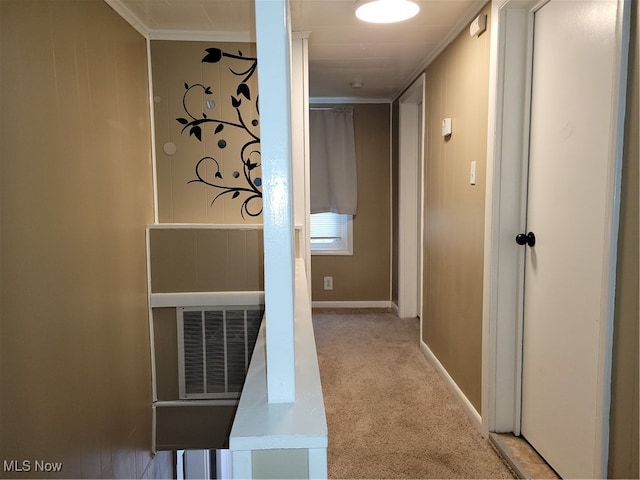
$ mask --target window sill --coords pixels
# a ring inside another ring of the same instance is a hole
[[[311,255],[314,256],[351,256],[353,255],[353,251],[343,250],[311,250]]]

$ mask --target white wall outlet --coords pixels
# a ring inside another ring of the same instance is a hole
[[[451,135],[452,133],[452,119],[450,118],[444,118],[442,121],[442,135],[443,137],[447,137]]]
[[[475,185],[476,183],[476,168],[477,162],[472,160],[470,170],[469,181],[470,185]]]
[[[325,276],[324,279],[324,290],[333,290],[333,277],[331,276]]]

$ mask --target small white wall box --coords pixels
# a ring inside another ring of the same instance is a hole
[[[444,118],[442,121],[442,135],[443,137],[447,137],[451,135],[452,133],[452,119],[450,118]]]
[[[481,14],[473,20],[470,26],[470,34],[473,38],[473,36],[478,36],[486,30],[486,22],[487,18],[486,14]]]

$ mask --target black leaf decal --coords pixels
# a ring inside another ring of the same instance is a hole
[[[247,100],[251,99],[249,86],[245,83],[242,83],[238,85],[237,90],[237,95],[243,95]]]
[[[201,140],[201,136],[202,132],[200,127],[198,126],[193,126],[190,131],[190,135],[194,135],[200,142]]]
[[[216,48],[208,48],[205,50],[209,53],[202,59],[202,62],[211,63],[216,63],[220,61],[222,57],[222,52],[220,49]]]
[[[213,128],[216,137],[214,141],[218,149],[235,150],[236,142],[228,143],[221,133],[231,128],[250,136],[240,148],[236,160],[240,162],[241,170],[228,165],[229,178],[225,180],[220,163],[214,157],[204,156],[195,165],[195,178],[186,183],[201,183],[217,190],[211,201],[211,206],[221,197],[231,195],[233,199],[241,199],[240,210],[242,218],[259,216],[262,212],[262,179],[256,176],[255,169],[260,168],[260,138],[258,132],[253,131],[259,124],[259,96],[257,90],[253,101],[249,81],[257,70],[257,58],[245,57],[242,51],[238,50],[238,54],[223,51],[218,48],[207,48],[202,63],[216,63],[230,59],[234,64],[228,69],[235,77],[240,77],[236,84],[236,95],[231,95],[231,104],[235,110],[228,119],[223,112],[212,113],[218,99],[213,97],[212,87],[201,83],[184,83],[186,91],[183,93],[182,104],[186,117],[175,118],[177,122],[182,125],[182,134],[189,130],[189,135],[202,142],[203,129]],[[207,109],[208,114],[201,110],[192,113],[187,106],[190,102],[186,101],[195,89],[201,103],[204,95],[209,95],[204,102],[203,109]],[[247,120],[241,108],[243,101],[255,104],[256,114]],[[225,185],[225,181],[231,181],[234,185]],[[234,68],[244,63],[244,67]]]

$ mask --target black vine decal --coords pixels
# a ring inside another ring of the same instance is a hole
[[[232,176],[235,180],[242,178],[244,186],[225,185],[219,161],[212,156],[204,156],[196,163],[195,170],[196,178],[187,183],[200,183],[222,190],[211,200],[211,205],[223,195],[231,194],[232,200],[237,198],[243,193],[245,197],[241,205],[241,214],[243,219],[246,215],[257,218],[262,212],[262,178],[255,176],[255,169],[260,166],[260,137],[253,131],[260,124],[257,118],[251,120],[252,130],[245,120],[241,107],[243,100],[252,101],[251,87],[247,83],[256,71],[257,59],[252,57],[245,57],[240,51],[236,54],[224,52],[218,48],[208,48],[206,56],[202,59],[202,63],[217,63],[227,57],[235,63],[244,62],[250,64],[246,70],[238,71],[229,66],[229,71],[237,77],[242,77],[236,89],[236,95],[230,95],[231,105],[236,113],[237,119],[210,118],[203,112],[199,112],[199,117],[187,108],[187,97],[195,91],[201,91],[205,97],[214,95],[210,87],[199,83],[189,85],[186,81],[182,102],[187,117],[175,119],[183,126],[181,134],[188,130],[190,135],[202,142],[203,126],[207,124],[214,124],[213,136],[220,137],[216,143],[219,149],[225,149],[228,144],[222,135],[226,127],[237,129],[245,133],[249,137],[241,148],[239,154],[242,167],[242,174],[237,170],[233,171]],[[215,169],[214,180],[206,179],[203,172],[206,165],[213,165]],[[255,110],[259,116],[258,95],[255,99]],[[212,107],[216,103],[211,101]]]

